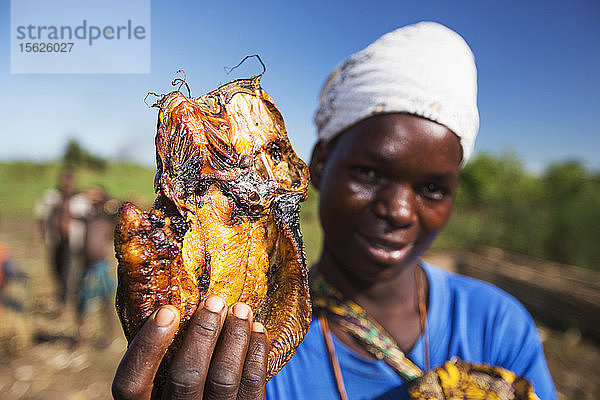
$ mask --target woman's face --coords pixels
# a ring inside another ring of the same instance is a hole
[[[324,234],[324,248],[345,272],[367,281],[391,277],[415,261],[427,248],[449,219],[457,188],[462,149],[458,138],[446,127],[426,119],[406,114],[383,114],[366,119],[343,133],[331,149],[321,144],[316,148],[311,161],[313,180],[320,192],[320,216]]]

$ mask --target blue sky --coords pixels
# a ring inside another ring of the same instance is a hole
[[[312,121],[318,93],[329,72],[348,55],[363,48],[381,35],[400,26],[424,20],[438,21],[459,32],[473,49],[478,67],[479,101],[481,125],[475,153],[514,151],[531,170],[539,171],[549,163],[569,159],[579,159],[590,169],[600,171],[600,132],[597,121],[600,103],[600,3],[594,0],[450,1],[446,0],[322,1],[285,2],[281,1],[151,1],[151,74],[10,74],[10,1],[0,0],[0,116],[2,120],[2,142],[0,160],[19,159],[50,159],[59,156],[68,137],[75,137],[88,149],[107,157],[127,157],[153,166],[156,109],[148,109],[142,100],[148,91],[167,93],[178,69],[184,69],[193,95],[198,96],[230,80],[260,72],[260,66],[251,62],[230,75],[224,73],[224,67],[235,65],[245,55],[259,53],[267,66],[262,82],[264,88],[275,100],[284,117],[290,138],[301,157],[307,159],[315,139],[315,129]]]

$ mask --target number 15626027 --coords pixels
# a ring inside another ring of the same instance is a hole
[[[46,43],[45,42],[39,43],[35,42],[33,43],[19,43],[20,52],[50,53],[66,53],[71,52],[74,42],[68,42]]]

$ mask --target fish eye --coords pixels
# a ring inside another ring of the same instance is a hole
[[[266,149],[275,164],[279,164],[281,161],[282,156],[281,155],[281,148],[279,144],[274,142],[272,142],[268,144],[267,149]]]
[[[249,197],[249,200],[254,203],[259,201],[260,199],[260,197],[258,193],[256,192],[252,192]]]

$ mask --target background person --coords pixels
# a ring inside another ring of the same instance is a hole
[[[57,188],[47,190],[35,207],[35,213],[41,233],[44,237],[49,259],[49,264],[56,281],[58,310],[60,315],[64,311],[68,296],[71,294],[73,287],[72,283],[77,280],[76,271],[71,269],[74,258],[81,254],[85,229],[84,224],[76,217],[85,213],[89,206],[87,199],[76,190],[76,177],[74,172],[70,170],[65,170],[60,173]]]

